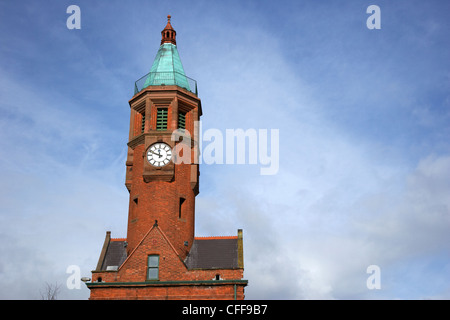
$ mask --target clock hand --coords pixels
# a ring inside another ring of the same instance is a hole
[[[157,154],[155,151],[151,150],[150,151],[150,152],[158,156],[158,158],[161,158],[162,156],[160,152],[160,151],[159,149]]]

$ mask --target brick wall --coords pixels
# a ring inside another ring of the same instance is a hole
[[[171,244],[168,238],[159,226],[155,226],[147,233],[143,239],[122,265],[118,271],[93,272],[93,283],[90,287],[91,291],[91,299],[182,299],[232,299],[236,296],[239,300],[244,298],[244,285],[238,281],[236,287],[233,283],[234,280],[241,280],[243,276],[243,269],[208,269],[188,270],[175,248]],[[159,255],[159,279],[147,281],[147,257],[154,254]],[[214,280],[216,275],[220,275],[220,280]]]
[[[145,286],[103,287],[91,288],[91,300],[176,300],[232,300],[236,298],[236,300],[243,300],[245,297],[243,285],[236,286],[236,293],[235,290],[235,286],[231,284],[227,285],[198,285],[160,286]]]
[[[174,171],[175,180],[170,182],[162,181],[153,181],[147,184],[142,177],[142,173],[145,159],[144,155],[145,149],[145,145],[139,145],[134,149],[133,164],[133,178],[130,191],[128,227],[127,236],[130,251],[134,249],[137,244],[145,234],[152,227],[156,220],[166,233],[171,242],[177,249],[180,255],[185,257],[189,251],[194,239],[195,211],[195,194],[191,187],[190,181],[191,169],[191,164],[180,164],[174,167]],[[183,208],[180,218],[179,208],[180,198],[184,198]],[[184,245],[187,240],[188,246]]]
[[[175,86],[166,86],[168,87],[147,88],[134,97],[129,101],[131,109],[129,150],[127,160],[127,166],[126,185],[130,192],[129,213],[127,236],[130,251],[134,249],[137,244],[152,226],[155,220],[162,226],[171,242],[175,246],[182,257],[186,256],[190,249],[194,238],[195,214],[195,197],[198,192],[198,166],[193,164],[176,164],[170,163],[165,167],[156,169],[147,162],[145,152],[150,145],[160,140],[168,144],[173,148],[175,144],[170,138],[172,131],[177,129],[178,110],[186,111],[186,127],[194,138],[194,121],[199,119],[200,99],[191,93],[184,93]],[[156,131],[156,111],[159,106],[168,108],[167,131]],[[141,115],[145,111],[145,131],[141,135]],[[181,218],[179,212],[180,197],[184,199],[183,208]],[[187,240],[188,246],[184,245]]]

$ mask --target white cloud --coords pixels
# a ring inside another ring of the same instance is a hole
[[[127,204],[127,192],[123,184],[125,151],[119,154],[110,152],[112,148],[107,141],[115,134],[87,115],[78,113],[76,103],[56,94],[52,99],[23,83],[19,85],[15,79],[2,77],[0,81],[3,99],[0,111],[5,115],[1,120],[0,141],[3,156],[1,160],[0,201],[2,208],[0,215],[2,244],[1,249],[0,278],[3,285],[0,295],[2,299],[41,299],[40,292],[44,287],[45,282],[61,285],[60,298],[68,299],[79,298],[86,299],[89,294],[85,286],[78,290],[68,290],[65,285],[67,277],[66,268],[73,264],[80,266],[84,275],[89,275],[96,264],[106,230],[111,230],[121,237],[126,226]],[[55,104],[54,98],[60,99]]]
[[[413,271],[436,264],[442,268],[448,268],[449,262],[441,259],[442,252],[448,252],[450,240],[448,235],[450,199],[449,170],[450,158],[443,156],[430,156],[421,160],[416,168],[397,167],[390,165],[389,159],[369,159],[364,152],[366,147],[356,146],[341,138],[337,132],[324,132],[310,131],[305,141],[311,143],[304,148],[315,152],[302,152],[301,143],[282,164],[279,174],[275,177],[258,176],[257,171],[236,166],[215,170],[213,179],[221,182],[214,185],[215,191],[199,196],[197,220],[200,230],[210,230],[219,234],[225,230],[232,233],[234,228],[244,228],[246,276],[249,280],[249,286],[246,290],[248,298],[291,299],[320,299],[425,297],[434,291],[426,286],[430,280]],[[367,268],[371,264],[380,265],[382,273],[382,290],[368,290],[366,286]],[[410,285],[408,281],[423,289],[420,296],[415,293],[405,293],[402,287]],[[432,281],[442,277],[446,282],[444,274],[435,274]],[[449,289],[436,287],[444,296]],[[204,202],[210,203],[211,207],[205,208]],[[299,159],[308,166],[301,167]]]
[[[439,252],[448,248],[444,230],[448,230],[448,203],[445,197],[449,188],[441,181],[446,181],[446,158],[423,158],[416,169],[414,162],[384,140],[368,139],[364,133],[358,135],[335,123],[332,115],[341,112],[350,118],[357,101],[364,101],[367,92],[371,93],[371,103],[387,101],[401,101],[400,109],[414,104],[414,98],[404,99],[395,95],[400,87],[410,92],[411,88],[398,77],[384,69],[384,74],[375,76],[376,70],[366,76],[375,87],[369,88],[347,67],[344,72],[352,79],[343,90],[342,83],[332,84],[335,91],[318,96],[321,88],[305,85],[301,73],[295,73],[276,41],[270,36],[256,32],[250,44],[235,43],[232,51],[220,54],[221,62],[216,60],[220,78],[205,87],[204,111],[208,126],[216,125],[248,128],[254,126],[278,127],[280,131],[280,172],[274,177],[261,177],[252,166],[202,166],[201,189],[208,188],[207,192],[200,193],[198,200],[197,231],[215,234],[234,233],[237,228],[243,228],[245,241],[246,276],[249,280],[246,297],[279,299],[300,298],[385,298],[410,297],[401,290],[407,280],[398,276],[402,269],[415,269],[415,265],[407,265],[414,258],[431,263],[440,259]],[[367,267],[373,264],[381,265],[383,290],[367,290]],[[392,105],[382,104],[376,109],[383,113]],[[382,122],[371,125],[383,135]],[[429,280],[416,275],[415,281],[421,285]],[[384,81],[393,76],[396,81],[390,88]],[[350,102],[351,106],[337,110],[339,103]],[[219,67],[230,63],[233,67],[225,71]],[[342,98],[338,101],[332,99],[336,94]],[[424,202],[423,193],[431,197]]]

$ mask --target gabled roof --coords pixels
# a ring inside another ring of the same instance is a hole
[[[243,268],[243,245],[242,230],[238,229],[238,236],[218,237],[199,237],[195,238],[189,253],[184,262],[188,270],[197,269],[234,269]],[[128,259],[126,247],[126,239],[111,239],[109,230],[106,235],[104,246],[97,267],[97,271],[116,270],[120,268],[124,262]],[[170,246],[172,246],[170,242],[165,236],[161,229],[156,225],[157,228],[161,234],[167,241]],[[139,245],[129,254],[131,256]],[[155,228],[155,225],[143,239]],[[178,256],[176,250],[172,247],[174,253]]]

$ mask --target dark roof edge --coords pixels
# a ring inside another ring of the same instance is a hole
[[[238,268],[242,269],[244,268],[244,264],[243,247],[243,231],[242,229],[238,229],[238,241],[237,245],[238,255]]]
[[[106,231],[105,241],[104,242],[100,256],[97,264],[96,271],[101,271],[102,267],[106,254],[107,249],[109,245],[111,238],[111,231]]]

